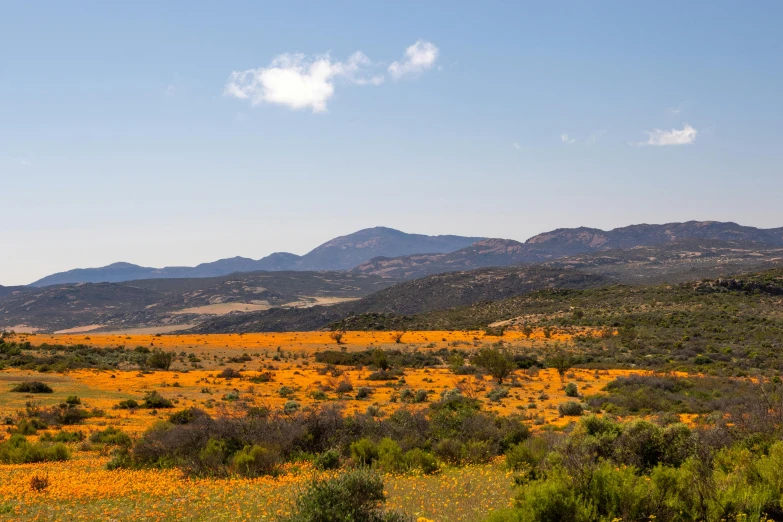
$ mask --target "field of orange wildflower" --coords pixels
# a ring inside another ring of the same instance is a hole
[[[60,374],[13,370],[0,370],[0,418],[11,418],[31,400],[43,406],[60,404],[69,396],[79,396],[83,407],[104,412],[79,425],[64,428],[91,433],[112,425],[134,436],[181,408],[198,407],[214,413],[231,407],[237,396],[246,404],[277,409],[294,399],[303,407],[339,403],[347,413],[364,412],[370,405],[387,413],[400,406],[399,388],[382,381],[368,381],[371,369],[346,369],[337,377],[322,372],[324,365],[315,361],[315,352],[339,349],[327,331],[239,335],[29,335],[20,337],[34,344],[88,344],[101,347],[140,346],[196,355],[200,362],[198,370],[180,365],[169,371],[76,370]],[[277,478],[191,479],[174,470],[106,470],[108,456],[81,451],[74,445],[74,458],[66,462],[0,466],[0,517],[16,520],[271,520],[287,511],[303,483],[317,472],[307,465],[288,465],[284,474]],[[402,475],[385,477],[390,506],[437,522],[481,520],[490,510],[509,505],[514,481],[499,461],[489,465],[445,469],[432,476]],[[523,413],[529,415],[534,426],[563,426],[569,421],[559,416],[557,406],[567,400],[560,377],[553,369],[515,372],[515,384],[502,402],[492,402],[486,395],[495,385],[490,376],[456,376],[446,366],[404,370],[405,385],[414,390],[426,390],[433,400],[449,389],[459,388],[463,394],[483,401],[485,409],[503,414]],[[407,332],[398,344],[393,332],[346,332],[339,350],[350,351],[371,349],[428,350],[454,346],[470,350],[498,342],[500,338],[477,332]],[[548,343],[568,344],[577,332],[541,333],[508,332],[501,339],[507,347],[545,348]],[[573,370],[566,377],[567,382],[576,382],[582,394],[596,392],[627,370]],[[139,400],[153,390],[174,402],[174,410],[116,409],[118,402],[128,399]],[[9,392],[12,383],[29,380],[46,382],[54,391],[50,394],[31,395]],[[339,381],[374,390],[367,399],[339,395],[333,391]],[[46,475],[50,485],[42,492],[30,491],[31,476]],[[228,367],[241,371],[243,378],[223,379],[219,372]],[[252,378],[268,372],[273,380],[253,383]]]

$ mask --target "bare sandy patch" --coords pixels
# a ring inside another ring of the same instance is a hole
[[[41,329],[29,326],[22,324],[21,325],[9,326],[0,326],[0,331],[12,331],[18,333],[26,333],[28,334],[35,333]]]
[[[98,335],[105,336],[144,335],[150,335],[170,333],[183,330],[186,330],[194,327],[194,324],[179,324],[177,325],[168,325],[134,328],[122,330],[116,330],[101,332]]]
[[[355,301],[361,298],[353,297],[331,297],[305,296],[299,300],[287,303],[281,306],[288,308],[305,308],[315,306],[317,305],[328,306],[344,302]]]
[[[220,303],[194,307],[172,312],[175,315],[191,314],[208,315],[224,315],[233,312],[246,312],[266,310],[270,308],[269,304],[249,303],[240,303],[232,302],[230,303]]]
[[[53,332],[56,334],[72,334],[89,332],[98,329],[104,325],[96,324],[88,325],[66,329],[60,330]]]

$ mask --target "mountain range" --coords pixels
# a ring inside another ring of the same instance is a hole
[[[761,247],[783,247],[783,228],[761,229],[728,222],[690,221],[657,225],[641,224],[618,228],[608,231],[584,227],[555,230],[537,235],[522,243],[508,239],[469,237],[449,235],[433,236],[407,233],[385,227],[374,227],[332,239],[302,256],[283,252],[274,253],[258,260],[240,257],[228,258],[192,267],[149,268],[127,263],[117,263],[101,268],[76,269],[51,275],[34,282],[31,286],[91,282],[120,282],[142,279],[215,277],[239,272],[268,271],[312,271],[351,270],[355,272],[402,279],[413,278],[440,272],[548,261],[562,257],[594,252],[660,245],[690,239],[718,240],[757,244]]]
[[[358,231],[348,235],[335,238],[319,246],[302,256],[284,252],[277,252],[258,260],[241,257],[228,258],[191,267],[176,267],[152,268],[121,262],[98,268],[75,269],[50,275],[36,281],[31,285],[38,287],[59,284],[77,283],[120,282],[143,279],[216,277],[238,272],[271,271],[317,271],[346,270],[378,256],[394,257],[423,252],[430,253],[446,253],[460,249],[484,238],[447,235],[430,236],[418,234],[410,234],[386,227],[375,227]]]
[[[729,223],[691,221],[661,225],[635,225],[607,231],[589,228],[561,229],[534,236],[524,243],[503,239],[408,234],[380,226],[331,240],[303,256],[280,253],[256,261],[243,258],[226,259],[193,267],[146,268],[121,262],[101,269],[81,269],[46,277],[34,286],[0,287],[0,329],[108,331],[138,329],[165,331],[193,328],[200,332],[237,332],[317,329],[358,314],[415,314],[507,298],[546,288],[584,288],[617,284],[632,285],[687,282],[783,266],[783,228],[761,229]]]

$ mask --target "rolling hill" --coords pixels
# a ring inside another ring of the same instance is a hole
[[[395,281],[375,276],[355,275],[342,272],[321,272],[287,271],[283,272],[259,272],[235,274],[213,278],[148,279],[122,283],[85,283],[49,286],[42,288],[25,287],[0,299],[0,329],[13,329],[23,325],[47,332],[59,331],[79,327],[97,330],[106,330],[171,327],[197,324],[210,317],[231,313],[268,309],[274,307],[299,307],[337,303],[350,299],[356,299],[392,285]]]

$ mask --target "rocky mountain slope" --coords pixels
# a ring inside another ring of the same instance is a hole
[[[131,328],[145,328],[196,324],[208,318],[225,314],[269,309],[273,307],[300,307],[338,303],[351,299],[356,299],[392,285],[393,280],[371,276],[349,274],[344,272],[320,272],[289,271],[285,272],[259,272],[236,274],[214,278],[164,279],[153,279],[119,283],[85,283],[49,286],[42,288],[22,287],[0,298],[0,329],[15,329],[22,325],[48,332],[83,327],[99,330],[113,330]]]
[[[353,272],[408,279],[449,271],[468,270],[479,267],[506,266],[521,263],[540,263],[564,257],[608,251],[615,251],[671,244],[681,244],[688,241],[725,241],[755,250],[783,248],[783,228],[771,229],[761,229],[729,223],[692,221],[685,223],[673,223],[661,225],[634,225],[607,231],[590,228],[560,229],[537,235],[522,243],[510,240],[494,239],[483,240],[460,250],[444,254],[415,255],[392,258],[384,257],[376,258],[353,268]]]

